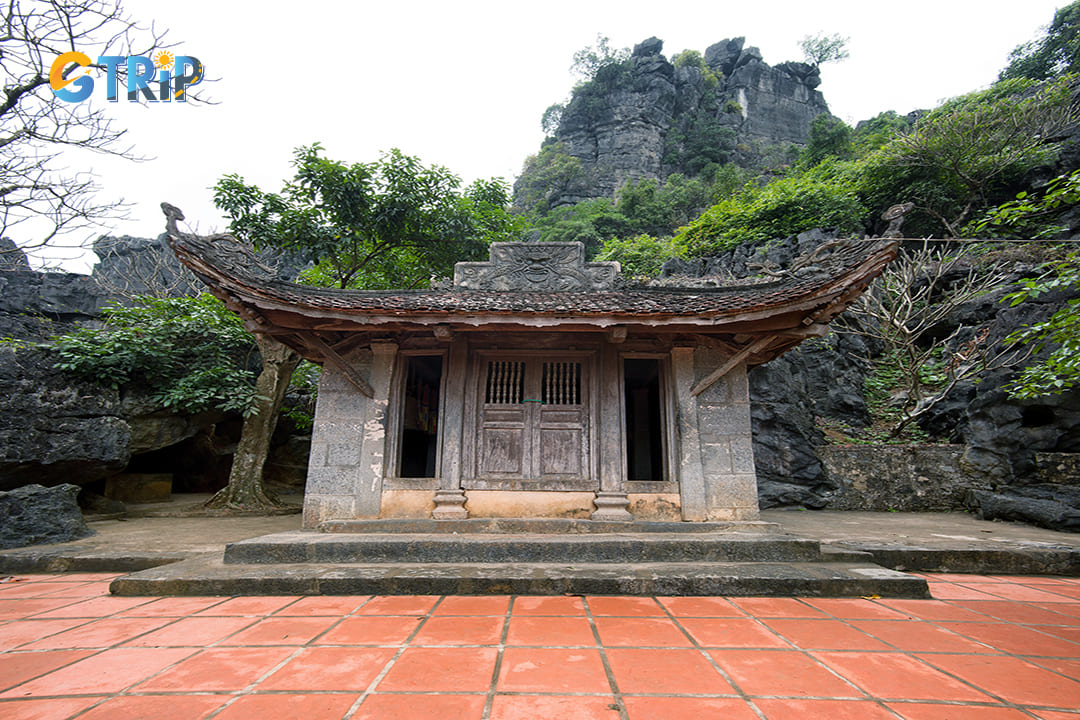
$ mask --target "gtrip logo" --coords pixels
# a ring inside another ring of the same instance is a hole
[[[175,56],[167,50],[159,50],[152,58],[143,56],[99,56],[95,64],[84,52],[72,51],[61,54],[51,65],[49,78],[51,89],[58,98],[67,102],[80,102],[89,98],[95,89],[94,71],[105,73],[106,97],[109,102],[118,102],[121,70],[126,73],[126,95],[129,102],[147,101],[152,102],[186,102],[188,88],[202,82],[206,68],[197,58],[186,56]],[[72,63],[77,67],[65,77],[65,71]],[[81,75],[77,68],[85,68]]]

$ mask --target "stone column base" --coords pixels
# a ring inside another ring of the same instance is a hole
[[[467,499],[464,491],[460,489],[440,489],[435,491],[435,507],[432,513],[432,518],[438,520],[460,520],[468,518],[468,510],[464,507]]]
[[[610,492],[598,491],[593,502],[597,509],[590,516],[592,520],[609,521],[632,521],[634,516],[628,511],[629,501],[627,494],[622,492]]]

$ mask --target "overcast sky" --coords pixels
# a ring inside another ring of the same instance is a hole
[[[92,159],[106,198],[122,197],[133,204],[129,216],[104,231],[151,238],[165,229],[159,203],[165,199],[183,209],[191,226],[201,233],[224,230],[226,222],[213,206],[210,188],[224,173],[236,172],[267,190],[277,190],[289,175],[292,148],[319,140],[332,158],[352,162],[373,160],[392,147],[448,168],[467,181],[499,175],[511,183],[526,156],[540,149],[540,117],[547,106],[567,99],[574,80],[569,71],[573,53],[605,34],[614,47],[630,47],[654,35],[662,40],[668,59],[686,48],[701,51],[723,39],[745,35],[747,45],[759,47],[768,65],[802,58],[797,42],[809,33],[837,33],[849,37],[850,59],[823,68],[821,89],[833,113],[852,124],[889,109],[903,114],[991,84],[1014,47],[1039,35],[1065,0],[914,0],[887,4],[856,0],[771,0],[767,2],[554,0],[526,4],[483,0],[429,1],[389,0],[274,2],[124,0],[131,16],[169,30],[177,53],[198,57],[218,82],[201,88],[220,104],[212,106],[173,103],[142,106],[121,102],[109,106],[138,152],[153,159],[140,163]],[[64,264],[69,270],[86,271],[93,256]],[[95,58],[99,49],[79,48]]]

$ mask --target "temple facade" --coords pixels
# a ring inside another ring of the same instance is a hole
[[[747,370],[826,330],[827,323],[850,304],[896,253],[896,241],[845,241],[824,247],[782,277],[729,287],[641,287],[622,282],[617,263],[586,263],[581,243],[494,243],[488,263],[459,263],[449,289],[417,291],[342,291],[301,286],[276,280],[230,237],[203,238],[179,233],[172,223],[169,237],[178,256],[256,332],[267,333],[322,366],[305,495],[303,525],[313,529],[323,521],[377,518],[571,518],[601,520],[743,521],[758,518]]]

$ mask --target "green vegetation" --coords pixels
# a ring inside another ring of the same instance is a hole
[[[136,298],[131,306],[111,305],[102,312],[106,325],[101,329],[85,328],[57,338],[51,349],[58,357],[55,367],[68,371],[83,379],[115,387],[135,382],[151,391],[154,400],[163,407],[182,413],[193,413],[212,409],[248,413],[255,407],[254,374],[250,368],[256,354],[256,344],[237,316],[211,295],[203,294],[193,298]]]
[[[1039,81],[1048,80],[1066,73],[1080,73],[1080,2],[1074,2],[1069,5],[1056,11],[1054,18],[1043,37],[1019,46],[1011,52],[1009,65],[999,74],[1002,80],[1022,78]]]
[[[658,275],[664,262],[669,259],[681,255],[681,249],[675,246],[671,238],[655,238],[645,234],[623,239],[613,238],[605,242],[595,259],[602,261],[616,261],[620,263],[622,274],[627,277],[650,277]]]
[[[1080,385],[1080,298],[1074,298],[1044,322],[1022,328],[1012,334],[1007,340],[1031,346],[1035,353],[1051,350],[1047,357],[1028,366],[1008,387],[1011,397],[1030,398],[1051,394],[1058,394]],[[1080,291],[1080,252],[1071,252],[1063,260],[1050,264],[1041,277],[1022,281],[1022,289],[1006,297],[1013,305],[1059,290]]]
[[[817,34],[805,36],[800,40],[799,45],[804,55],[806,62],[812,65],[818,66],[825,63],[842,61],[849,57],[847,46],[849,39],[838,34],[826,35],[822,32]]]

